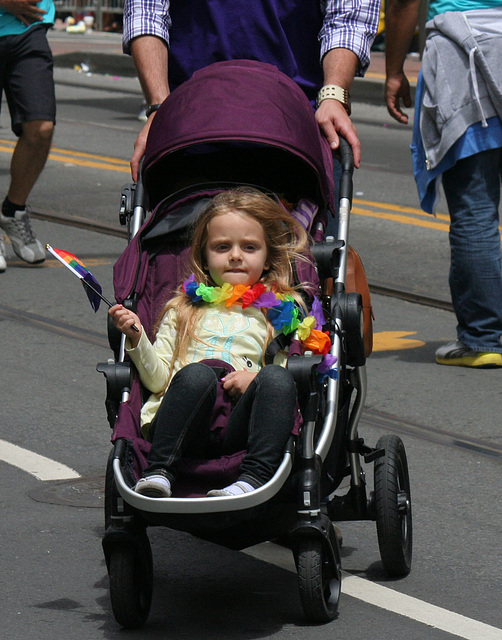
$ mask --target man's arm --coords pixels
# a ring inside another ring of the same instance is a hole
[[[131,44],[131,50],[138,76],[146,101],[147,105],[160,104],[169,96],[168,71],[168,51],[166,43],[156,36],[141,36],[134,39]],[[150,126],[155,116],[155,111],[148,118],[134,144],[134,152],[131,158],[131,171],[133,180],[137,182],[139,163],[144,154]]]
[[[356,129],[342,103],[335,99],[324,99],[316,112],[316,120],[333,150],[339,147],[339,135],[345,137],[353,149],[355,167],[360,167],[361,151],[361,146],[357,136]],[[323,59],[324,85],[336,85],[346,89],[349,93],[359,62],[357,55],[348,49],[336,48],[327,52]]]
[[[168,49],[166,43],[156,36],[145,35],[134,39],[131,44],[131,50],[138,76],[147,104],[149,105],[162,103],[169,94],[168,71]]]
[[[322,29],[319,35],[324,78],[324,85],[333,84],[350,91],[355,75],[364,75],[369,63],[371,46],[377,32],[380,12],[380,0],[355,0],[349,4],[343,0],[328,0]],[[361,148],[355,128],[342,104],[334,99],[324,99],[316,113],[316,119],[334,150],[339,146],[338,134],[343,135],[352,146],[355,166],[360,167]]]
[[[28,26],[35,22],[42,21],[46,11],[39,9],[36,5],[39,0],[0,0],[0,7],[15,16],[27,26]]]
[[[123,48],[125,53],[130,53],[134,61],[141,86],[148,106],[155,104],[161,104],[169,94],[168,67],[168,54],[169,32],[171,24],[169,12],[170,0],[126,0],[124,10]],[[144,154],[149,130],[156,113],[152,113],[135,142],[133,155],[131,159],[131,171],[133,180],[137,181],[139,163]]]
[[[409,82],[404,72],[404,63],[418,23],[420,0],[387,0],[386,13],[386,75],[385,98],[389,114],[399,122],[408,124],[408,115],[401,110],[401,99],[404,106],[409,108],[412,104]]]

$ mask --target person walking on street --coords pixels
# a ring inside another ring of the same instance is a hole
[[[45,165],[49,153],[55,122],[55,97],[52,54],[46,36],[47,29],[54,23],[55,8],[52,0],[0,0],[0,98],[4,90],[10,113],[12,130],[18,137],[10,167],[10,183],[0,211],[0,227],[9,237],[16,255],[27,263],[37,264],[45,260],[45,250],[33,232],[26,202]],[[0,243],[0,271],[5,269],[5,246]]]
[[[457,320],[457,339],[436,349],[437,364],[473,367],[502,367],[502,263],[499,224],[499,212],[502,162],[502,0],[429,0],[426,41],[416,93],[412,151],[414,173],[422,208],[429,213],[435,212],[441,180],[449,211],[451,260],[449,282],[453,305]],[[403,66],[418,20],[420,0],[388,0],[386,14],[386,101],[389,114],[405,125],[409,119],[400,106],[411,107],[410,87]]]

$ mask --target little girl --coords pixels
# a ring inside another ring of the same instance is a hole
[[[141,381],[152,394],[143,407],[141,415],[142,432],[152,443],[143,475],[134,488],[138,493],[152,497],[170,497],[177,473],[177,466],[182,456],[203,457],[211,444],[209,419],[216,400],[218,379],[216,370],[203,361],[218,360],[230,365],[222,386],[232,399],[232,411],[218,455],[245,450],[238,481],[224,488],[210,491],[209,496],[237,495],[255,490],[272,478],[281,461],[285,445],[293,429],[296,409],[296,388],[291,375],[285,367],[287,355],[283,350],[274,357],[274,364],[263,366],[266,347],[278,333],[291,333],[298,329],[305,335],[322,336],[320,320],[307,315],[302,299],[293,285],[293,260],[303,259],[308,243],[307,234],[280,203],[254,189],[240,188],[216,196],[196,224],[192,238],[190,262],[192,274],[166,306],[152,344],[146,335],[138,316],[121,305],[115,305],[109,311],[116,327],[126,335],[126,348],[139,373]]]

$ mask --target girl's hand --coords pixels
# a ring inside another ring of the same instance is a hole
[[[139,341],[142,331],[142,326],[139,318],[136,314],[119,304],[118,304],[111,307],[108,312],[112,320],[115,327],[129,338],[132,349],[136,347]],[[134,324],[140,331],[135,331],[132,327]]]
[[[228,374],[222,379],[224,388],[232,398],[240,398],[245,392],[258,373],[252,372],[242,370],[244,371],[235,371]]]

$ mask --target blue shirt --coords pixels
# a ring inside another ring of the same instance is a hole
[[[53,0],[42,0],[37,3],[37,7],[46,11],[43,17],[42,21],[35,21],[32,25],[27,26],[15,16],[4,9],[0,6],[0,37],[11,35],[18,35],[23,33],[33,26],[42,23],[49,25],[54,24],[55,8]]]

